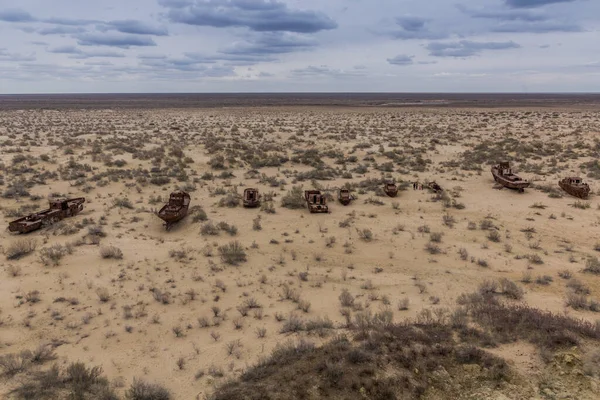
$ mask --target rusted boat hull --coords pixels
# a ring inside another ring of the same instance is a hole
[[[49,226],[65,218],[74,216],[83,210],[83,203],[85,203],[85,198],[71,198],[73,199],[57,200],[50,200],[50,208],[39,212],[37,212],[10,222],[8,227],[10,232],[28,233],[44,227]]]
[[[338,192],[338,200],[341,204],[345,206],[349,205],[352,201],[353,197],[348,190],[341,190],[339,191]]]
[[[384,187],[384,191],[387,196],[392,197],[396,197],[398,193],[398,187],[395,185],[387,185]]]
[[[168,230],[176,223],[183,219],[188,213],[190,201],[191,199],[189,194],[184,192],[173,192],[169,200],[169,203],[164,206],[157,212],[157,216],[165,222],[166,229]]]
[[[590,189],[588,185],[575,187],[573,186],[568,183],[561,180],[560,182],[559,180],[559,184],[560,188],[570,195],[579,198],[583,199],[587,199],[589,195],[590,191]]]
[[[244,190],[243,199],[243,206],[247,208],[254,208],[259,206],[260,204],[260,195],[257,189],[246,189]]]
[[[322,195],[320,191],[316,190],[306,190],[305,193],[305,198],[307,205],[308,210],[309,209],[310,213],[329,213],[326,196]]]
[[[527,189],[530,185],[530,182],[523,180],[516,175],[512,175],[514,178],[508,178],[501,174],[496,166],[493,166],[491,170],[494,180],[498,183],[507,188],[520,191],[518,192],[523,192],[526,187]]]

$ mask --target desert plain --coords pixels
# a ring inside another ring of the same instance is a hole
[[[465,106],[332,106],[120,107],[13,108],[0,110],[0,367],[0,398],[199,399],[320,399],[466,398],[471,399],[600,399],[600,199],[600,103],[580,104]],[[86,197],[82,213],[26,235],[8,232],[9,221],[48,207],[48,198]],[[176,189],[191,194],[189,215],[167,231],[155,213]],[[505,159],[532,185],[522,194],[496,185],[489,166]],[[578,175],[591,185],[592,195],[584,200],[570,196],[558,187],[559,178]],[[329,194],[329,213],[310,214],[301,196],[309,188]],[[258,188],[263,199],[259,208],[242,208],[241,193],[248,187]],[[356,199],[346,207],[337,201],[338,188],[350,188]],[[436,181],[445,191],[413,190],[413,183]],[[386,196],[381,188],[389,180],[401,187],[396,198]]]

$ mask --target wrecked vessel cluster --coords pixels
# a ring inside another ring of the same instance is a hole
[[[83,210],[84,197],[67,199],[55,199],[49,200],[49,208],[18,219],[9,223],[9,232],[28,233],[53,224],[65,218],[74,216]],[[182,191],[171,192],[168,202],[155,214],[163,221],[167,230],[180,221],[188,214],[191,198],[189,193]],[[495,181],[503,187],[523,192],[531,183],[513,172],[509,162],[503,161],[491,166],[491,172]],[[578,198],[587,199],[591,191],[589,185],[579,177],[565,177],[558,182],[559,187],[567,193]],[[330,213],[328,202],[328,195],[323,193],[319,190],[307,190],[303,192],[307,209],[312,213]],[[260,206],[261,198],[259,190],[255,188],[246,188],[243,193],[242,200],[243,206],[247,208],[254,208]],[[337,199],[342,205],[347,206],[356,198],[348,188],[337,189]],[[399,190],[398,185],[393,182],[386,182],[381,190],[389,197],[396,197]],[[426,187],[435,193],[439,193],[443,191],[442,187],[434,181],[426,183]]]

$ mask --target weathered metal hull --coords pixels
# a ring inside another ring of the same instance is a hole
[[[342,205],[346,206],[350,204],[353,199],[353,198],[349,191],[347,190],[342,190],[338,191],[338,200]]]
[[[49,226],[65,218],[74,216],[83,210],[83,203],[85,202],[85,198],[74,198],[70,199],[64,200],[65,208],[52,208],[31,214],[25,217],[20,218],[9,223],[9,231],[11,232],[28,233],[44,227]]]
[[[565,192],[572,196],[577,197],[583,199],[587,199],[590,193],[590,189],[588,185],[583,185],[575,186],[564,181],[560,180],[558,184]]]
[[[327,204],[326,198],[322,195],[320,191],[316,190],[306,190],[305,193],[305,202],[306,200],[308,210],[312,213],[328,213],[329,211]]]
[[[174,205],[170,202],[164,206],[157,212],[157,216],[165,222],[165,226],[168,231],[173,225],[183,219],[188,213],[190,201],[190,195],[184,192],[183,194],[183,203],[178,205]]]
[[[308,207],[310,212],[313,213],[327,213],[329,212],[328,207],[327,205],[314,205],[310,204]]]
[[[513,175],[518,179],[509,179],[499,173],[497,166],[493,166],[491,170],[494,180],[498,183],[505,187],[523,192],[526,187],[527,189],[530,185],[530,182],[523,180],[517,176]]]
[[[398,189],[396,185],[392,185],[394,186],[386,186],[384,189],[385,194],[390,197],[396,197],[398,193]]]
[[[247,189],[244,191],[243,200],[243,206],[247,208],[254,208],[259,206],[260,204],[260,197],[259,193],[257,189]]]

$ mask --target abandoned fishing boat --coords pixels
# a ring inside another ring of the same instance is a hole
[[[559,185],[564,191],[573,196],[583,199],[587,199],[590,192],[590,188],[588,184],[583,182],[582,177],[567,177],[559,180]]]
[[[260,195],[258,189],[252,188],[246,188],[243,193],[243,206],[249,208],[251,208],[256,207],[260,205]]]
[[[9,231],[13,232],[26,233],[51,225],[65,218],[74,216],[83,210],[83,203],[85,203],[85,198],[81,197],[82,198],[62,199],[53,199],[49,200],[49,208],[18,219],[9,223]]]
[[[523,192],[525,188],[529,187],[530,183],[529,181],[523,179],[517,175],[513,173],[508,162],[501,162],[491,167],[491,172],[493,176],[495,181],[505,187]]]
[[[188,193],[181,191],[176,191],[170,194],[169,202],[155,214],[164,221],[166,229],[169,230],[172,226],[174,224],[184,218],[188,212],[190,201],[190,196]]]
[[[351,194],[349,189],[339,189],[338,192],[338,200],[341,204],[345,206],[350,204],[353,199],[354,201],[354,196]]]
[[[305,199],[307,203],[307,207],[311,213],[325,213],[329,212],[327,203],[327,199],[325,195],[321,194],[320,190],[307,190],[303,193],[305,193]]]
[[[391,182],[389,182],[385,184],[384,189],[385,194],[389,196],[390,197],[396,197],[396,196],[398,192],[398,188],[396,184]]]

